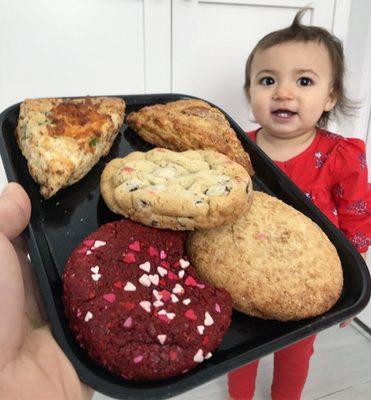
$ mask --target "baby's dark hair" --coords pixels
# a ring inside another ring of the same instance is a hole
[[[326,127],[330,118],[334,114],[341,113],[347,116],[352,115],[352,110],[356,108],[346,96],[343,82],[345,69],[344,62],[344,57],[343,46],[340,40],[325,29],[317,26],[308,26],[301,24],[300,20],[308,8],[303,8],[298,11],[292,23],[289,27],[269,33],[260,40],[250,54],[246,62],[245,77],[245,83],[244,87],[248,95],[251,83],[250,78],[252,61],[257,51],[264,50],[279,44],[287,42],[316,42],[325,46],[328,50],[332,66],[333,76],[332,86],[333,84],[333,92],[337,99],[336,106],[330,111],[324,111],[317,124],[320,127]]]

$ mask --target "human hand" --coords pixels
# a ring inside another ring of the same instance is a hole
[[[0,289],[1,296],[0,312],[0,399],[27,399],[31,400],[56,399],[91,399],[94,391],[82,383],[72,365],[52,336],[41,304],[40,297],[27,255],[25,241],[19,236],[27,225],[29,221],[31,210],[30,200],[21,186],[13,182],[6,186],[0,197]]]

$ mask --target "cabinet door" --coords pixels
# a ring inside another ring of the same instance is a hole
[[[170,90],[170,18],[171,0],[65,0],[61,1],[39,0],[1,0],[0,5],[0,110],[27,97],[131,94]]]
[[[65,0],[61,1],[39,0],[0,0],[0,112],[9,106],[26,98],[43,97],[129,94],[170,91],[170,52],[171,0]],[[0,190],[6,181],[0,158]]]
[[[173,0],[172,51],[172,91],[176,93],[184,93],[203,98],[221,107],[245,129],[253,128],[246,98],[243,90],[245,63],[250,52],[260,38],[271,31],[290,25],[298,9],[309,4],[306,0]],[[303,23],[319,25],[331,30],[333,18],[335,0],[310,2],[310,10],[304,15]]]

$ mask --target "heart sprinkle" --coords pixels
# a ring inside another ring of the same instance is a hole
[[[136,286],[130,282],[127,282],[124,288],[124,291],[136,291]]]
[[[136,363],[136,364],[141,362],[143,360],[143,356],[140,355],[138,356],[133,359],[134,363]]]
[[[196,315],[192,309],[190,309],[186,311],[185,316],[190,319],[193,320],[197,320],[197,316]]]
[[[150,313],[151,311],[151,303],[148,301],[142,301],[138,304],[147,312]]]
[[[103,297],[105,300],[111,303],[113,303],[115,301],[116,297],[116,295],[112,293],[108,293],[110,294],[104,294]]]
[[[150,262],[148,262],[148,261],[144,263],[139,265],[139,268],[147,272],[150,272],[151,267]]]
[[[84,320],[86,321],[84,322],[87,322],[91,319],[93,318],[93,314],[89,311],[88,311],[85,316]]]
[[[221,312],[221,309],[218,303],[216,303],[215,306],[215,311],[219,313]]]
[[[168,273],[166,269],[160,266],[158,266],[157,269],[158,272],[161,277],[165,276]]]
[[[160,343],[161,344],[163,345],[165,343],[166,339],[167,336],[164,334],[161,334],[157,335],[157,337]]]
[[[185,298],[182,302],[183,304],[188,305],[192,302],[191,301],[188,297],[186,300]]]
[[[214,321],[210,314],[207,312],[205,312],[205,316],[204,323],[205,326],[209,326],[213,325]]]
[[[195,355],[193,359],[194,361],[199,363],[203,362],[204,359],[202,349],[199,349]]]
[[[180,258],[179,263],[181,267],[182,268],[184,269],[188,267],[190,264],[189,262],[183,259],[181,259]]]
[[[136,241],[130,244],[129,245],[128,247],[132,250],[138,252],[140,252],[140,245],[139,241]]]
[[[165,259],[167,255],[166,255],[165,251],[161,250],[160,254],[160,258],[161,260]]]
[[[197,325],[197,329],[200,335],[203,335],[205,327],[203,325],[199,325],[198,327]]]
[[[93,249],[95,249],[106,245],[106,242],[105,241],[97,240],[94,242]]]
[[[136,258],[134,253],[126,253],[123,258],[123,260],[124,262],[130,264],[128,263],[132,263],[136,262]]]
[[[175,294],[180,294],[184,293],[184,289],[183,288],[180,284],[176,284],[173,290],[171,291]]]
[[[143,274],[139,279],[139,281],[143,286],[148,287],[152,284],[151,283],[149,276],[147,274]]]

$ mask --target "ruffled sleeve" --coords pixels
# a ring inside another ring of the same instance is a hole
[[[333,179],[332,193],[337,210],[339,222],[339,227],[360,253],[366,252],[371,243],[371,186],[368,182],[368,172],[366,162],[365,144],[362,140],[356,139],[342,139],[337,146],[333,173],[334,181]]]

